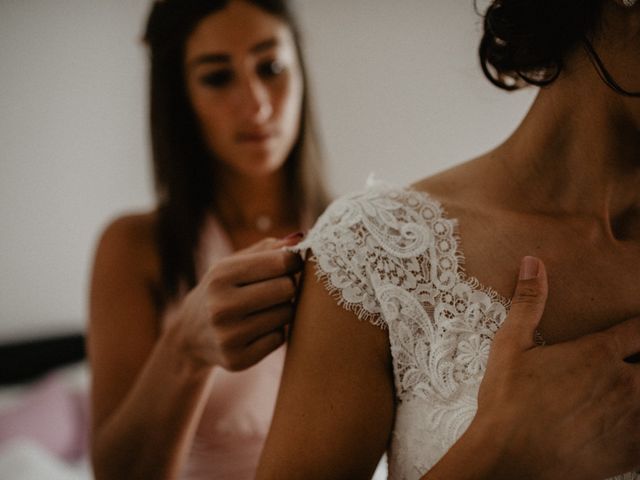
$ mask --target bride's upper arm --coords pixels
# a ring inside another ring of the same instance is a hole
[[[303,279],[303,286],[289,346],[274,418],[257,474],[257,479],[349,479],[370,478],[388,443],[393,421],[394,404],[392,367],[386,331],[356,317],[354,313],[338,305],[336,300],[315,276],[315,263],[307,262]]]

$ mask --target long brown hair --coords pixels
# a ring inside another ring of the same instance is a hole
[[[198,247],[201,230],[207,212],[212,211],[215,180],[215,162],[212,153],[202,138],[196,117],[188,100],[183,71],[183,59],[186,40],[199,22],[208,15],[227,7],[231,0],[156,0],[153,4],[144,36],[150,55],[150,122],[152,155],[157,201],[157,223],[156,238],[161,264],[161,280],[158,286],[158,300],[163,304],[177,296],[182,286],[192,288],[196,283],[195,253]],[[304,89],[299,135],[285,164],[287,188],[298,218],[306,211],[317,217],[326,206],[328,199],[322,182],[318,143],[309,104],[307,75],[301,52],[299,36],[293,16],[285,0],[245,0],[286,22],[292,31],[301,67]]]

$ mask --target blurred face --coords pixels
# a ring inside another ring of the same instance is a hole
[[[238,173],[251,176],[263,176],[277,171],[285,162],[298,136],[303,92],[302,79],[292,33],[287,25],[280,19],[243,0],[233,0],[227,8],[207,16],[198,24],[186,43],[184,68],[188,95],[207,144],[223,165]]]

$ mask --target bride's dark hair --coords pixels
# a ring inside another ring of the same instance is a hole
[[[494,85],[506,90],[514,90],[528,85],[545,86],[551,84],[562,72],[567,55],[596,30],[604,0],[492,0],[484,16],[484,33],[480,44],[479,53],[483,72]]]

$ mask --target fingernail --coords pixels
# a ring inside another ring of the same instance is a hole
[[[526,256],[522,260],[520,270],[520,274],[519,276],[520,280],[528,280],[536,278],[538,276],[539,266],[539,261],[536,257]]]
[[[282,240],[286,240],[301,239],[305,236],[304,232],[294,232],[282,238]]]

